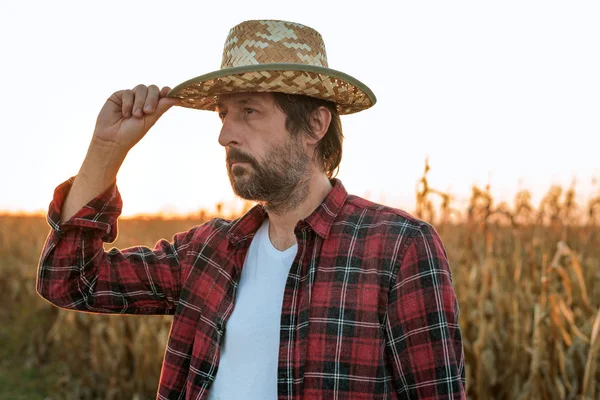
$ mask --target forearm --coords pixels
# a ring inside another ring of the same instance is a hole
[[[118,220],[122,207],[122,200],[116,184],[110,187],[91,200],[75,214],[76,217],[61,225],[60,220],[64,202],[75,180],[69,178],[55,189],[53,199],[49,206],[47,219],[51,229],[43,248],[38,267],[37,292],[44,298],[59,307],[75,310],[106,313],[169,314],[174,312],[181,287],[182,265],[185,261],[191,238],[197,233],[194,229],[174,235],[172,243],[162,238],[153,248],[139,246],[122,249],[113,248],[107,252],[104,248],[105,243],[114,241],[118,234]]]
[[[37,291],[39,295],[56,306],[72,310],[101,313],[154,314],[170,314],[174,312],[180,289],[180,280],[179,247],[177,242],[184,234],[175,237],[174,245],[162,238],[153,249],[140,246],[121,250],[114,248],[109,252],[104,251],[101,238],[102,229],[78,228],[71,228],[60,235],[51,234],[40,259],[37,284]],[[83,229],[87,231],[84,240]]]
[[[117,146],[110,143],[97,140],[92,140],[86,156],[69,192],[66,198],[61,211],[61,224],[67,221],[84,206],[91,200],[103,192],[115,182],[118,171],[126,156],[127,152]]]

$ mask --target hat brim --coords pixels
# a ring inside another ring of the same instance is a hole
[[[269,63],[226,68],[193,78],[177,85],[166,96],[183,99],[179,106],[196,109],[214,111],[216,104],[215,97],[227,93],[252,92],[275,92],[304,95],[330,101],[336,104],[340,114],[352,114],[372,107],[377,102],[374,94],[365,84],[345,73],[328,68],[302,64],[290,63]]]

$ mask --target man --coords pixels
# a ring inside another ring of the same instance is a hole
[[[100,112],[88,152],[79,173],[57,188],[47,216],[52,228],[40,260],[37,292],[58,307],[81,311],[135,314],[173,314],[174,318],[164,358],[157,399],[289,399],[294,398],[375,399],[426,399],[465,398],[464,358],[458,319],[458,308],[445,249],[434,228],[404,212],[349,195],[335,175],[341,159],[342,132],[339,115],[362,111],[375,104],[375,96],[365,85],[350,76],[328,68],[324,45],[318,32],[303,25],[281,21],[245,21],[232,29],[226,41],[221,70],[189,80],[172,89],[141,85],[112,94]],[[159,241],[153,249],[141,247],[104,252],[103,243],[115,240],[121,201],[116,184],[117,171],[131,148],[140,140],[164,112],[174,105],[217,111],[223,123],[218,142],[225,147],[227,169],[233,189],[239,196],[259,203],[244,216],[232,221],[217,218],[173,236],[173,242]]]

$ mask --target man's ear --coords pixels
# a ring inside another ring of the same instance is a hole
[[[323,138],[327,131],[331,123],[332,117],[330,110],[326,107],[320,105],[312,114],[310,123],[313,134],[309,139],[308,143],[313,145],[319,142]]]

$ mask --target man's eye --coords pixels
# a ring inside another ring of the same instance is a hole
[[[249,108],[245,108],[244,110],[246,114],[252,114],[256,111],[253,109]]]
[[[218,114],[220,119],[223,120],[227,114],[226,112],[219,112]]]

